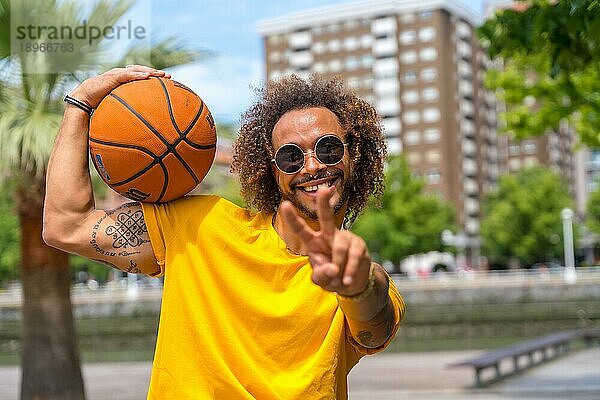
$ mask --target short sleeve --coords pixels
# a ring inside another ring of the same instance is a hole
[[[151,245],[160,269],[160,271],[152,276],[157,277],[162,276],[165,272],[165,266],[167,258],[167,251],[169,243],[176,237],[179,230],[186,225],[191,218],[201,218],[203,212],[206,213],[219,200],[219,196],[200,195],[195,196],[187,196],[171,202],[163,203],[141,203],[147,230],[150,238]]]

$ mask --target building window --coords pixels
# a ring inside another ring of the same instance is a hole
[[[383,18],[379,18],[373,21],[371,25],[371,32],[377,36],[381,36],[386,35],[390,33],[395,33],[396,29],[396,21],[395,17],[385,17]]]
[[[374,55],[381,58],[386,57],[394,57],[397,52],[397,41],[392,38],[387,39],[377,40],[374,44],[372,48]]]
[[[353,51],[359,48],[359,44],[360,44],[358,39],[354,37],[348,37],[344,39],[344,49],[348,51]]]
[[[275,52],[271,52],[269,56],[269,61],[273,63],[276,63],[281,61],[283,57],[283,55],[279,52],[273,51]]]
[[[393,155],[397,155],[402,153],[402,144],[398,137],[394,137],[392,138],[387,138],[388,152],[388,154]]]
[[[429,184],[439,184],[441,180],[441,175],[438,169],[431,169],[427,171],[426,176],[426,182]]]
[[[360,60],[361,66],[364,68],[370,68],[372,65],[374,60],[373,56],[369,54],[366,54],[362,56]]]
[[[440,160],[440,152],[436,150],[431,150],[427,152],[427,161],[434,164],[438,164]]]
[[[371,35],[367,34],[363,35],[362,35],[360,39],[360,43],[363,48],[369,48],[371,45],[373,41],[373,37]]]
[[[318,62],[313,64],[313,71],[319,73],[323,73],[327,71],[327,67],[325,63],[321,62]]]
[[[422,80],[427,82],[428,81],[432,81],[436,79],[437,77],[437,69],[435,68],[426,68],[421,71],[420,75]]]
[[[405,123],[409,125],[412,125],[416,124],[420,122],[420,116],[418,111],[414,110],[409,110],[411,111],[406,111],[403,116],[403,119]]]
[[[439,141],[440,137],[440,133],[439,129],[431,128],[430,129],[426,129],[423,133],[424,141],[427,143],[434,143]]]
[[[435,60],[437,57],[437,50],[432,47],[428,47],[430,48],[425,48],[421,50],[420,49],[419,56],[420,60],[425,62],[429,62]]]
[[[312,51],[316,54],[321,54],[326,52],[327,50],[327,46],[324,42],[318,41],[320,42],[315,42],[312,46]]]
[[[433,12],[430,10],[424,10],[420,12],[419,13],[419,18],[422,20],[428,20],[432,18]]]
[[[412,130],[404,133],[404,143],[407,145],[414,145],[419,143],[420,139],[420,132],[416,130]]]
[[[440,117],[440,112],[437,108],[433,107],[432,107],[425,109],[423,112],[423,118],[424,122],[430,123],[439,121]]]
[[[400,19],[401,22],[407,24],[412,23],[415,21],[416,17],[414,13],[408,13],[410,12],[401,14]]]
[[[417,37],[415,30],[407,30],[402,32],[399,36],[400,43],[404,45],[408,45],[413,44],[416,42],[416,35]]]
[[[328,45],[329,51],[333,52],[337,52],[341,50],[341,44],[339,40],[338,39],[334,39],[330,41],[329,41]]]
[[[421,161],[421,154],[417,152],[411,152],[407,154],[407,160],[410,165],[415,165],[420,163]]]
[[[428,42],[432,41],[435,37],[436,36],[436,32],[435,28],[431,27],[426,27],[419,30],[419,34],[418,34],[420,42]]]
[[[345,58],[345,66],[347,70],[356,70],[359,66],[359,62],[357,58],[353,56],[352,56]]]
[[[415,71],[405,71],[402,76],[402,80],[403,82],[408,84],[412,83],[416,83],[417,79],[417,75]]]
[[[384,129],[386,136],[392,136],[400,134],[401,126],[400,120],[396,117],[392,117],[390,118],[385,118],[383,119],[383,123]]]
[[[340,60],[334,59],[329,61],[329,70],[333,72],[338,72],[342,70],[342,63]]]
[[[337,24],[331,24],[326,27],[327,31],[331,33],[336,33],[340,31],[340,26]]]
[[[527,141],[523,143],[523,152],[526,154],[534,154],[536,151],[536,143],[532,141]]]
[[[417,60],[417,55],[416,51],[412,50],[408,51],[401,52],[400,59],[403,64],[411,64],[416,62]]]
[[[404,91],[402,95],[402,101],[407,104],[414,104],[418,102],[419,102],[419,94],[417,90],[411,90],[407,91]]]
[[[459,37],[462,38],[467,39],[471,37],[471,29],[468,24],[462,21],[458,21],[456,25],[456,31]]]
[[[425,102],[432,102],[436,101],[439,97],[439,93],[437,88],[431,87],[422,90],[422,97]]]
[[[537,158],[533,157],[527,157],[526,159],[525,157],[524,164],[527,168],[528,167],[534,166],[538,164],[538,162]]]
[[[360,86],[360,82],[358,78],[354,77],[351,77],[347,79],[348,88],[349,87],[353,89],[358,89]]]
[[[359,22],[356,20],[349,20],[345,22],[344,23],[344,28],[348,30],[353,30],[355,29],[359,26]]]
[[[386,58],[388,59],[377,60],[373,65],[373,72],[376,77],[381,78],[388,77],[392,77],[397,78],[398,66],[396,59],[392,58]]]
[[[509,147],[509,154],[514,156],[515,155],[519,155],[520,153],[520,145],[516,144],[511,144]]]
[[[521,160],[517,158],[514,158],[509,160],[509,169],[512,171],[516,171],[520,170],[521,166]]]

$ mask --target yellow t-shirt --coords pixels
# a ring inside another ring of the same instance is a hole
[[[272,213],[253,214],[219,197],[202,195],[188,197],[167,204],[143,204],[144,215],[153,248],[164,275],[164,287],[159,329],[148,399],[265,399],[347,399],[347,374],[363,355],[382,350],[363,348],[352,339],[334,294],[322,289],[311,281],[311,268],[307,257],[289,254],[283,242],[271,225]],[[405,306],[392,283],[390,294],[396,310],[396,330]]]

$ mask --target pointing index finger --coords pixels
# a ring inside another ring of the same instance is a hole
[[[317,213],[319,221],[320,226],[320,230],[326,238],[331,240],[333,239],[336,228],[334,220],[333,210],[329,203],[331,197],[331,193],[328,189],[318,188],[317,193]]]

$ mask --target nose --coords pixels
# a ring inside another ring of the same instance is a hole
[[[306,158],[305,161],[304,172],[310,175],[316,175],[318,172],[327,168],[327,166],[319,161],[315,155],[314,151],[312,150],[304,154]]]

